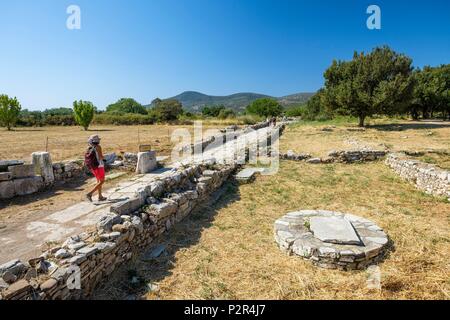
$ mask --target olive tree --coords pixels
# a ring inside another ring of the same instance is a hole
[[[325,80],[325,92],[322,100],[330,111],[354,116],[359,118],[359,126],[364,126],[365,118],[377,114],[391,115],[405,112],[411,100],[414,84],[412,77],[412,59],[396,52],[386,46],[377,48],[367,54],[355,52],[353,59],[349,61],[334,61],[324,74]]]

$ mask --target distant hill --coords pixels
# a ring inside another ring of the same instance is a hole
[[[272,97],[267,95],[254,93],[238,93],[226,96],[211,96],[199,92],[187,91],[175,96],[167,99],[175,99],[181,102],[184,108],[190,111],[196,112],[200,111],[204,106],[211,105],[223,105],[236,111],[243,111],[247,105],[260,98],[272,98],[276,99],[284,106],[289,106],[304,103],[315,93],[299,93],[282,97]],[[151,105],[146,106],[151,108]]]

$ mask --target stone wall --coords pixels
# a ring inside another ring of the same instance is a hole
[[[350,150],[334,151],[330,152],[326,158],[314,158],[309,154],[297,154],[291,150],[286,153],[281,153],[279,158],[284,160],[299,161],[305,161],[309,163],[335,163],[333,162],[342,163],[357,163],[361,162],[374,161],[385,157],[387,153],[386,151],[376,150]]]
[[[205,165],[201,164],[177,169],[164,178],[150,183],[145,187],[138,190],[134,198],[111,206],[111,213],[104,215],[97,224],[97,230],[71,237],[61,245],[50,249],[41,256],[26,263],[15,260],[0,266],[0,299],[10,300],[25,299],[78,299],[88,297],[96,286],[119,266],[150,245],[155,239],[189,214],[200,202],[204,201],[223,184],[236,169],[238,165]],[[78,272],[76,266],[81,273],[81,290],[69,290],[72,277]]]
[[[15,160],[9,161],[0,161],[0,199],[9,199],[18,196],[28,195],[40,191],[45,187],[42,177],[35,174],[35,167],[31,164],[24,164],[23,162]]]
[[[385,163],[404,179],[414,183],[417,188],[429,194],[440,196],[444,196],[450,199],[450,171],[444,170],[438,167],[415,160],[408,159],[405,154],[399,153],[392,153],[394,154],[389,154]]]
[[[56,163],[52,163],[54,175],[56,181],[64,181],[76,178],[80,178],[85,176],[88,172],[84,166],[84,162],[81,158],[80,160],[70,160]]]

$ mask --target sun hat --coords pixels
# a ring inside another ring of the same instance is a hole
[[[88,142],[90,144],[95,143],[99,143],[101,139],[98,135],[93,135],[89,137]]]

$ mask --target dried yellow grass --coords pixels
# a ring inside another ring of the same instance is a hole
[[[300,162],[282,161],[279,173],[274,176],[259,176],[253,184],[240,186],[226,185],[226,192],[217,203],[199,208],[167,234],[162,236],[157,242],[168,244],[168,255],[153,262],[143,262],[137,259],[116,273],[109,283],[97,291],[95,298],[124,298],[131,294],[148,299],[450,299],[450,223],[450,205],[447,200],[426,195],[398,177],[380,161],[369,163],[349,165],[342,164],[312,165]],[[325,209],[352,213],[373,220],[385,230],[396,246],[379,266],[381,271],[381,290],[369,289],[367,285],[367,273],[363,271],[346,272],[322,269],[312,266],[310,262],[283,254],[277,247],[273,235],[273,223],[287,212],[301,209]],[[312,137],[307,144],[295,127],[288,129],[282,140],[282,148],[297,146],[294,150],[301,152],[335,149],[335,143],[343,140],[333,136],[325,146],[323,139]],[[143,282],[137,287],[130,286],[129,270],[135,271]],[[146,288],[147,283],[156,284],[160,289],[150,293]],[[370,140],[370,131],[360,133],[365,140]],[[433,141],[437,147],[446,141]],[[427,140],[434,136],[422,136]]]

